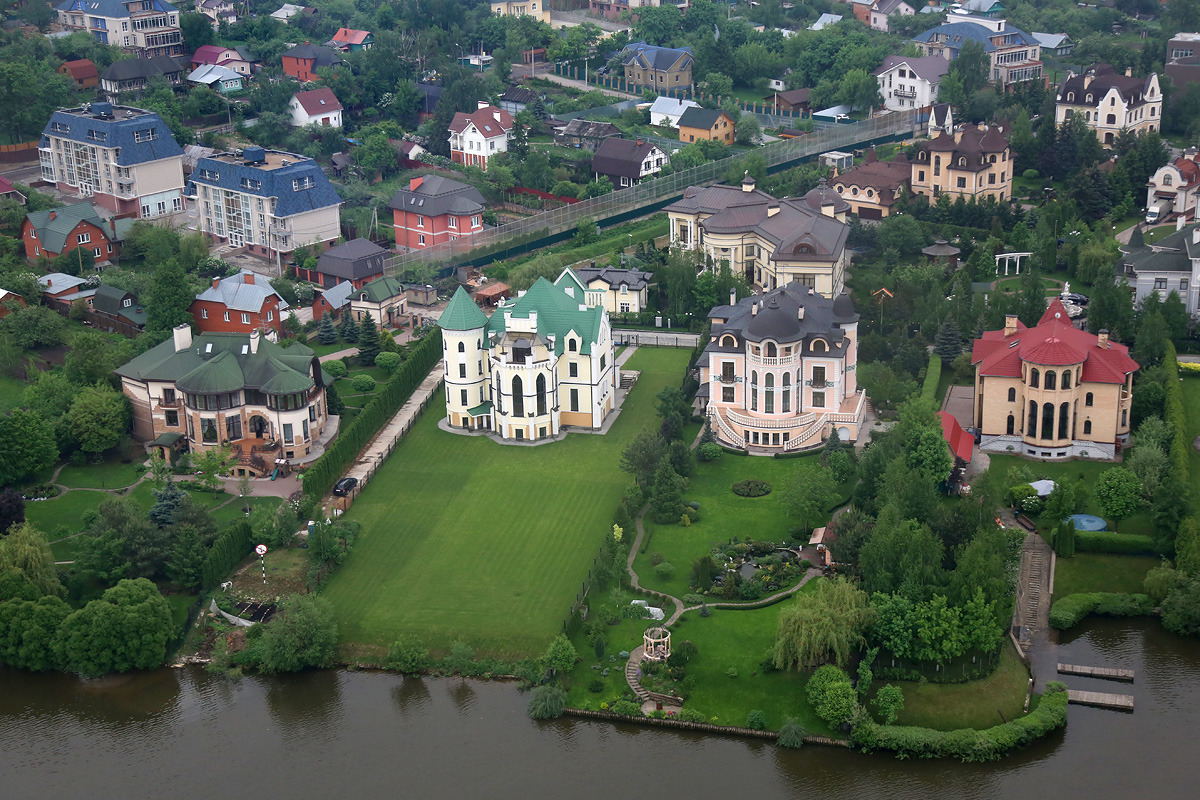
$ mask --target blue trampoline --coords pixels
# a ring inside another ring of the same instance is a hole
[[[1065,521],[1069,520],[1073,522],[1077,531],[1105,531],[1107,526],[1104,519],[1094,515],[1086,514],[1076,514],[1068,517]]]

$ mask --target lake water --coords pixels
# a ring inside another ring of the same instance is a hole
[[[905,761],[820,747],[785,752],[772,744],[567,718],[547,723],[532,723],[525,714],[526,696],[510,685],[446,679],[409,679],[382,673],[333,671],[278,678],[224,679],[192,667],[82,682],[67,676],[0,672],[0,798],[341,798],[735,798],[1020,798],[1186,798],[1200,795],[1193,761],[1200,732],[1200,642],[1172,637],[1155,622],[1099,620],[1087,624],[1060,646],[1059,660],[1079,664],[1132,667],[1138,675],[1133,685],[1070,677],[1066,682],[1075,688],[1135,694],[1138,710],[1130,715],[1072,705],[1067,729],[1004,761],[977,766],[944,761]]]

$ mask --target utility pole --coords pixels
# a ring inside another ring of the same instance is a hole
[[[882,333],[882,326],[884,302],[887,299],[894,297],[892,292],[885,288],[881,288],[873,293],[873,296],[878,297],[879,306],[880,308],[880,330]]]

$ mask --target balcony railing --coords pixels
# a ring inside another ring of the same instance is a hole
[[[724,384],[733,384],[737,382],[738,378],[733,375],[726,375],[723,374],[715,376],[716,380]]]
[[[769,357],[758,355],[751,353],[749,359],[751,363],[760,365],[766,367],[790,366],[796,364],[796,359],[794,356],[784,357]]]
[[[915,88],[898,87],[892,91],[893,95],[897,97],[914,98],[918,95]]]
[[[781,419],[751,417],[729,409],[724,409],[725,414],[731,422],[747,427],[758,429],[789,430],[806,427],[814,422],[817,415],[812,413]]]
[[[181,404],[180,400],[177,396],[174,400],[167,400],[163,398],[159,398],[157,404],[158,408],[164,408],[175,409],[179,408]]]

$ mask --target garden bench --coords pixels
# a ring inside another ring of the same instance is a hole
[[[1028,531],[1031,532],[1036,532],[1037,528],[1035,523],[1023,514],[1017,514],[1015,517],[1016,522]]]

